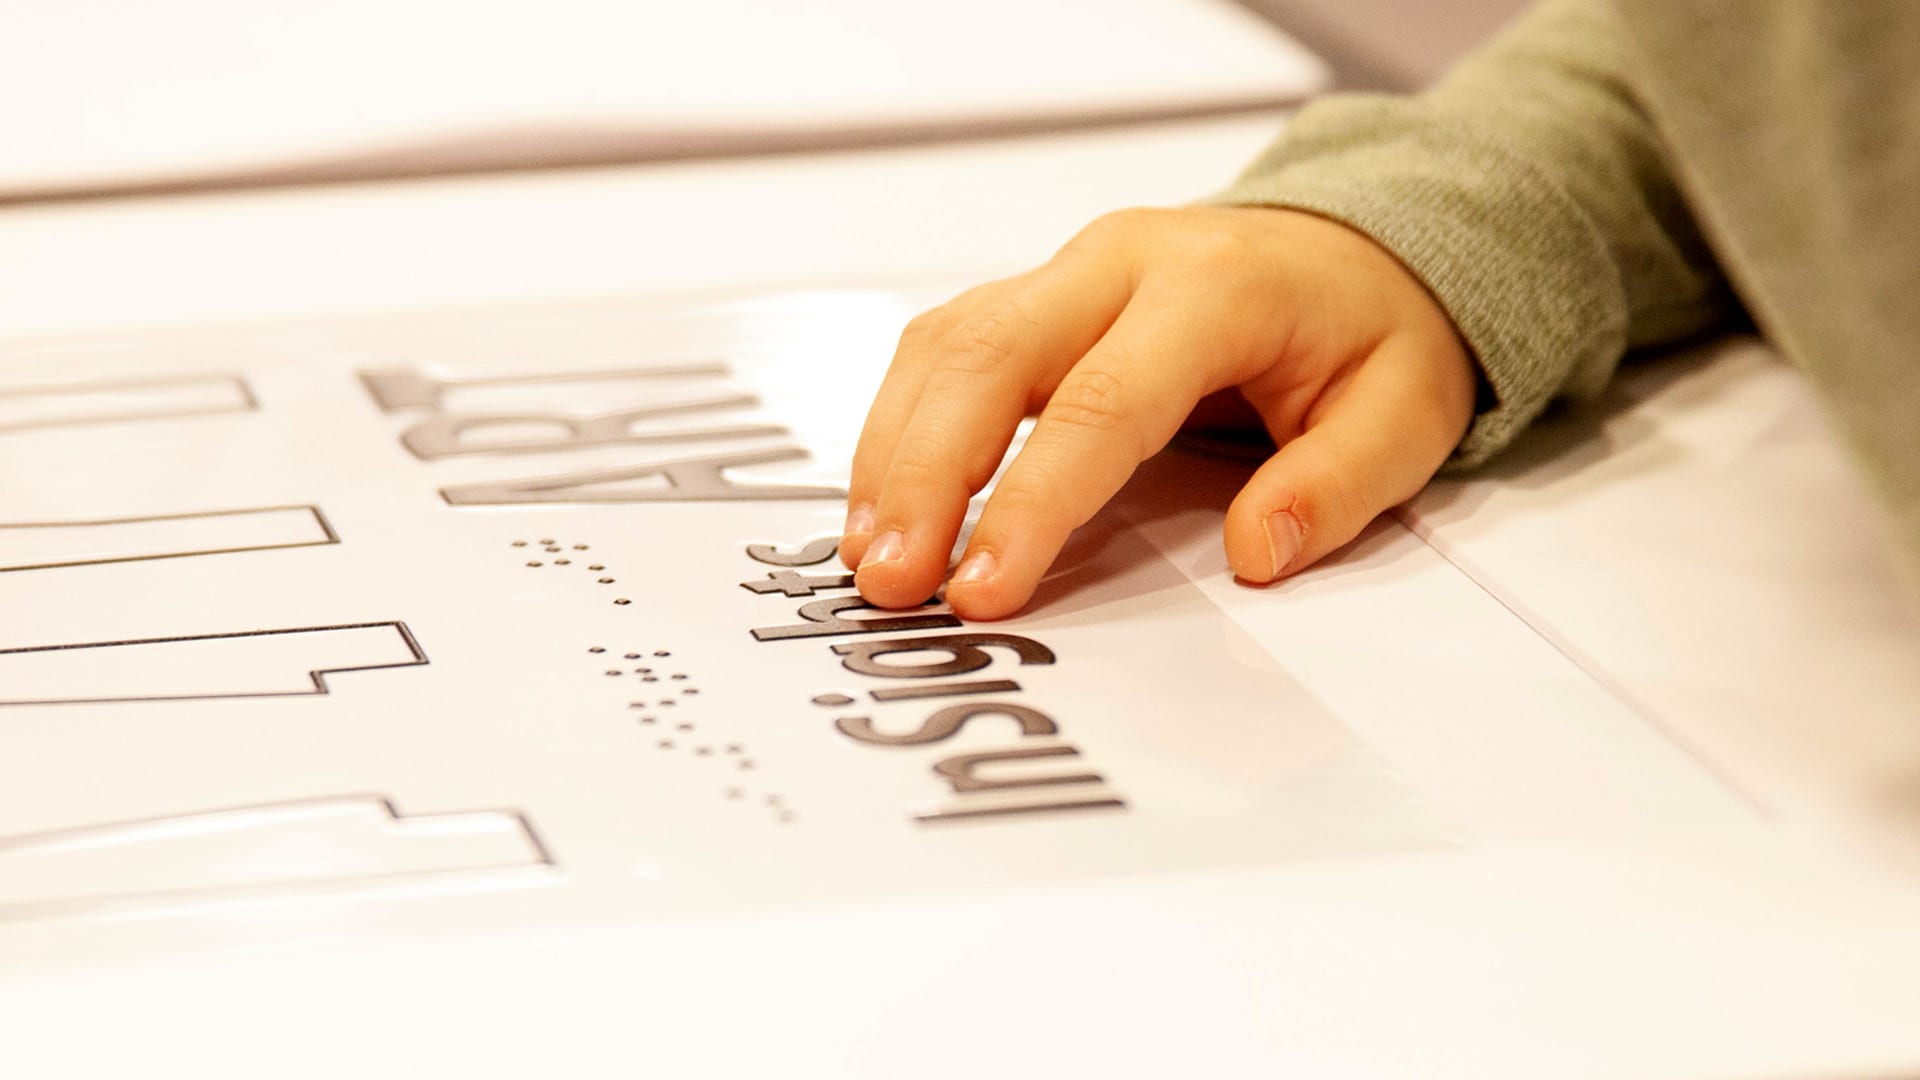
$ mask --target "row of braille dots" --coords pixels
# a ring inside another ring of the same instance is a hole
[[[511,545],[516,548],[530,548],[537,545],[546,555],[558,557],[529,559],[526,564],[527,568],[558,567],[571,567],[576,562],[571,553],[582,553],[590,551],[590,545],[583,543],[568,544],[549,538],[536,541],[514,540]],[[605,564],[585,556],[580,560],[588,573],[597,574],[596,583],[602,585],[611,585],[617,583]],[[613,600],[614,605],[625,606],[632,602],[629,598],[621,597]]]
[[[699,687],[690,684],[686,672],[668,672],[663,676],[669,684],[679,684],[679,698],[671,696],[629,702],[628,708],[640,712],[636,722],[656,736],[654,746],[662,753],[685,749],[694,757],[724,762],[737,773],[752,773],[759,767],[744,744],[702,736],[695,722],[682,716],[666,718],[662,712],[677,709],[684,698],[699,695]],[[656,662],[673,658],[669,650],[646,652],[627,652],[620,655],[623,660],[641,662],[630,668],[608,666],[604,673],[608,678],[636,678],[643,684],[660,684],[665,666]],[[792,823],[796,817],[778,792],[755,792],[738,783],[723,787],[722,796],[733,801],[754,801],[764,805],[776,820],[782,823]],[[613,655],[604,646],[591,646],[587,651],[596,658]]]

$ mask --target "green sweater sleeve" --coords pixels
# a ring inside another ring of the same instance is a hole
[[[1365,95],[1331,97],[1302,110],[1279,139],[1214,203],[1287,207],[1315,213],[1359,229],[1393,252],[1438,298],[1473,351],[1493,394],[1455,454],[1454,466],[1475,465],[1498,451],[1555,398],[1588,396],[1603,386],[1626,350],[1698,334],[1733,311],[1731,295],[1680,195],[1652,122],[1632,91],[1622,31],[1607,6],[1595,0],[1549,0],[1432,90],[1412,98]]]

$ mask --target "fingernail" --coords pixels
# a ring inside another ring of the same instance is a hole
[[[862,505],[850,509],[847,515],[843,531],[846,536],[870,534],[874,527],[874,518],[870,507]]]
[[[992,576],[996,568],[996,559],[990,551],[981,550],[973,553],[963,560],[951,579],[953,584],[971,583],[986,580]]]
[[[1288,509],[1270,513],[1265,520],[1265,528],[1271,561],[1271,579],[1279,577],[1282,572],[1298,555],[1302,547],[1303,529],[1300,520]]]
[[[866,551],[860,563],[861,569],[880,564],[899,561],[905,556],[904,537],[900,530],[894,529],[881,534]]]

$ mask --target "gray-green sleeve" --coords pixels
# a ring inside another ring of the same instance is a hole
[[[1327,98],[1304,109],[1274,144],[1214,204],[1292,207],[1325,216],[1365,232],[1395,254],[1439,299],[1475,354],[1495,400],[1475,419],[1452,464],[1475,465],[1499,450],[1556,397],[1589,395],[1605,384],[1626,349],[1670,341],[1703,331],[1730,312],[1730,294],[1676,187],[1658,135],[1635,97],[1622,32],[1601,0],[1549,0],[1434,88],[1416,97],[1360,95]]]

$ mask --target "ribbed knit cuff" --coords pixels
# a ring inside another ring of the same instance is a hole
[[[1519,155],[1486,134],[1415,99],[1354,95],[1323,100],[1298,115],[1280,140],[1210,204],[1291,208],[1313,213],[1355,228],[1394,254],[1439,300],[1477,359],[1496,401],[1477,417],[1448,465],[1470,468],[1498,452],[1557,396],[1587,396],[1601,389],[1624,349],[1628,309],[1618,274],[1599,234],[1572,199]]]

